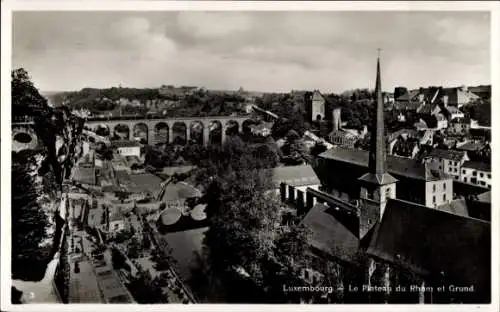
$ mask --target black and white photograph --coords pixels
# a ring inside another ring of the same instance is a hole
[[[97,308],[127,303],[131,312],[145,304],[187,306],[194,304],[300,304],[305,307],[334,303],[338,309],[351,305],[464,305],[498,307],[498,266],[496,248],[498,214],[492,207],[494,137],[492,99],[498,101],[498,67],[493,69],[494,40],[493,19],[498,19],[498,3],[478,2],[469,9],[425,9],[425,3],[410,10],[402,2],[397,10],[375,8],[376,4],[320,10],[305,3],[287,10],[287,1],[230,7],[231,2],[197,3],[200,7],[145,0],[139,10],[119,9],[123,1],[109,1],[105,9],[49,5],[46,9],[33,1],[21,6],[2,4],[2,27],[9,27],[7,40],[2,34],[2,293],[2,310],[18,311],[41,304],[68,311],[77,303]]]

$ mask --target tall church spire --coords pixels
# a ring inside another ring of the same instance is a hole
[[[385,133],[384,118],[384,107],[381,87],[380,66],[380,49],[378,49],[379,55],[377,59],[377,69],[375,91],[376,100],[375,107],[375,118],[372,123],[369,163],[369,172],[376,175],[381,178],[381,177],[386,171]]]
[[[359,237],[362,238],[371,230],[376,222],[382,219],[387,201],[391,198],[396,198],[396,184],[397,180],[389,174],[386,170],[385,134],[384,121],[384,105],[382,95],[380,65],[380,54],[377,59],[377,70],[375,92],[376,96],[375,113],[375,117],[373,121],[373,126],[371,130],[371,138],[369,156],[369,164],[368,172],[359,178],[361,206],[359,208]]]
[[[380,49],[378,49],[377,68],[375,90],[376,101],[375,106],[375,117],[372,124],[370,145],[369,158],[369,172],[360,178],[362,180],[380,185],[384,185],[390,183],[392,183],[396,180],[386,172],[386,156],[384,114],[384,107],[381,84],[380,57]]]

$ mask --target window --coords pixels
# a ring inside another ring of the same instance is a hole
[[[446,183],[443,183],[443,190],[446,190]]]
[[[466,170],[462,170],[462,174],[466,174]]]
[[[436,203],[436,196],[433,196],[433,203]]]
[[[481,171],[480,176],[482,179],[484,176],[484,175]]]
[[[477,176],[477,171],[473,171],[472,174],[473,176]]]
[[[491,189],[491,185],[489,184],[486,186],[490,189]]]
[[[480,181],[480,184],[484,186],[486,185],[486,182],[482,181]]]
[[[446,194],[443,194],[443,202],[446,202]]]
[[[467,178],[465,176],[464,178],[464,182],[467,182]]]
[[[436,186],[434,183],[433,188],[433,192],[436,192]]]
[[[391,189],[389,188],[387,188],[385,192],[386,198],[390,198],[391,196]]]
[[[450,160],[449,161],[449,165],[451,166],[453,162]]]
[[[487,174],[488,179],[491,179],[491,174]]]

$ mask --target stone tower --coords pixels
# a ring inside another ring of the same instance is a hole
[[[386,167],[386,154],[385,137],[384,114],[384,106],[381,87],[380,68],[380,57],[378,57],[377,62],[376,87],[375,85],[376,99],[375,108],[376,112],[372,128],[369,156],[369,171],[358,179],[360,186],[360,196],[361,204],[359,210],[359,233],[360,239],[364,237],[375,224],[380,221],[383,215],[387,200],[396,197],[396,184],[397,180],[388,173]]]
[[[311,120],[312,122],[317,121],[321,121],[325,119],[325,100],[323,96],[319,91],[320,90],[315,90],[313,93],[312,97],[311,106]]]

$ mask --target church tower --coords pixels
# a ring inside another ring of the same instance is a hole
[[[396,184],[397,180],[388,173],[386,167],[386,156],[384,116],[384,106],[381,87],[380,68],[380,55],[377,60],[377,68],[375,92],[376,98],[375,108],[376,112],[371,131],[371,136],[369,156],[369,171],[358,179],[360,186],[360,198],[361,204],[359,208],[359,239],[363,238],[376,223],[381,220],[388,198],[396,198]]]

